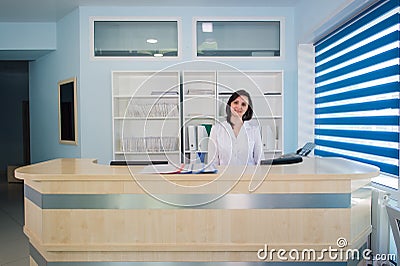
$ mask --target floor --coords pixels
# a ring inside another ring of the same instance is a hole
[[[4,180],[0,179],[0,266],[29,266],[29,251],[28,240],[23,232],[24,217],[23,194],[23,183],[8,183]]]

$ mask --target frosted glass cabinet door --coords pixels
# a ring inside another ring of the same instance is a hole
[[[214,21],[198,20],[196,23],[197,55],[199,57],[277,57],[281,56],[281,21]]]
[[[178,57],[178,21],[94,21],[94,56],[97,57]]]

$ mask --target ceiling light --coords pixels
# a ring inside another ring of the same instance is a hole
[[[150,38],[146,40],[147,43],[154,44],[158,42],[158,40],[153,38]]]
[[[211,22],[203,22],[202,25],[202,32],[213,32],[213,23]]]

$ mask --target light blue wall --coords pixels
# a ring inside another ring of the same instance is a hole
[[[111,70],[160,70],[173,64],[185,61],[192,60],[193,35],[192,24],[193,17],[205,16],[226,17],[285,17],[285,41],[284,45],[285,53],[284,59],[278,60],[274,59],[238,61],[227,60],[224,62],[242,70],[284,70],[285,75],[284,82],[284,101],[285,106],[284,110],[285,120],[284,134],[285,150],[294,151],[297,145],[297,135],[292,133],[297,131],[297,85],[296,44],[294,24],[294,8],[267,8],[263,7],[255,8],[242,7],[238,8],[210,8],[160,7],[156,8],[120,7],[111,8],[107,7],[80,7],[81,78],[80,87],[81,105],[80,103],[82,157],[99,159],[100,163],[108,163],[112,158]],[[183,52],[181,61],[144,61],[139,59],[117,60],[94,60],[90,58],[90,16],[165,16],[180,17],[182,21],[182,44]]]
[[[296,6],[296,30],[297,38],[299,43],[311,43],[321,37],[320,35],[325,33],[334,26],[339,23],[361,6],[372,0],[334,0],[336,1],[328,0],[298,0]]]
[[[31,131],[31,157],[32,163],[60,157],[80,157],[81,153],[81,144],[78,132],[78,146],[71,145],[59,144],[58,139],[58,91],[57,82],[69,78],[76,76],[78,81],[78,90],[79,92],[80,72],[80,64],[79,60],[80,54],[79,29],[79,10],[77,9],[57,22],[57,50],[30,63],[30,109]],[[78,102],[80,101],[78,96]]]
[[[57,32],[56,27],[56,23],[0,23],[0,50],[55,50],[57,42],[56,41]]]

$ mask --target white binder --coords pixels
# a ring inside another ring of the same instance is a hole
[[[207,151],[208,147],[208,136],[207,132],[206,127],[202,125],[198,125],[197,128],[197,138],[198,150],[201,151]]]
[[[193,151],[197,150],[197,127],[193,125],[189,125],[188,127],[187,125],[187,129],[188,135],[187,133],[188,139],[189,150]]]
[[[275,137],[276,137],[271,127],[272,126],[266,125],[261,127],[262,131],[261,133],[262,137],[262,141],[263,147],[265,150],[274,150],[275,148]]]

